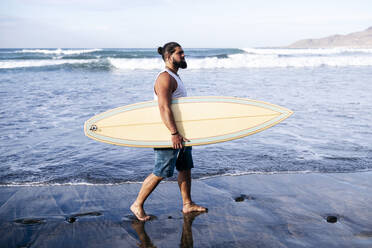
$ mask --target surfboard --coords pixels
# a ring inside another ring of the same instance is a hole
[[[185,97],[173,99],[171,107],[179,133],[191,141],[185,143],[185,146],[196,146],[228,141],[244,137],[262,131],[279,123],[289,117],[294,112],[283,107],[265,102],[242,98],[214,96],[208,97],[203,96],[199,97]],[[169,131],[161,119],[157,101],[148,101],[124,106],[110,110],[95,116],[86,121],[84,125],[84,129],[85,135],[98,141],[121,146],[165,148],[166,147],[172,147],[171,136]]]

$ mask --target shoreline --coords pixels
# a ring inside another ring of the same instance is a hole
[[[6,247],[30,246],[35,247],[138,247],[139,243],[146,247],[175,247],[181,244],[185,247],[334,247],[370,247],[372,243],[372,194],[370,190],[372,186],[372,171],[350,173],[254,174],[235,176],[220,176],[204,179],[193,180],[192,193],[194,201],[209,208],[208,213],[188,215],[184,216],[181,211],[182,205],[177,184],[167,181],[158,186],[146,203],[145,208],[148,214],[154,216],[152,221],[144,223],[136,221],[129,208],[141,185],[140,183],[128,183],[116,185],[67,185],[30,187],[26,186],[0,186],[0,213],[1,227],[0,245]]]
[[[361,173],[372,172],[372,169],[364,169],[362,170],[353,171],[329,172],[303,171],[289,171],[267,172],[243,172],[239,174],[222,174],[206,176],[203,176],[199,178],[192,178],[193,181],[199,181],[207,180],[220,177],[234,177],[256,175],[286,175],[301,174],[299,175],[306,174],[346,174]],[[87,182],[65,183],[36,183],[14,184],[0,184],[0,188],[15,187],[39,187],[70,186],[77,186],[75,187],[84,186],[117,186],[129,184],[142,184],[143,181],[126,181],[118,183],[91,183]],[[172,178],[175,180],[166,179],[160,182],[161,184],[166,183],[177,183],[176,178]]]

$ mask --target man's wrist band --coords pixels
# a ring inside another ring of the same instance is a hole
[[[178,133],[178,131],[175,131],[177,132],[170,134],[173,135],[177,135]]]

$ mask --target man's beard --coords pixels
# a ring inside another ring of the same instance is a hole
[[[187,64],[185,60],[182,60],[179,62],[173,60],[173,64],[175,67],[184,69],[187,68]]]

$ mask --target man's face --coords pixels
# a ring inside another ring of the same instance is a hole
[[[183,49],[180,47],[176,47],[176,49],[174,53],[170,56],[171,61],[175,67],[184,69],[187,68],[187,64],[185,60],[185,57]]]

